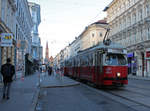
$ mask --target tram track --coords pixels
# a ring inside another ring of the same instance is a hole
[[[108,93],[115,96],[119,97],[128,101],[133,102],[139,105],[146,106],[144,107],[150,108],[150,105],[148,105],[144,103],[138,101],[127,97],[125,96],[119,95],[113,92],[109,91],[105,91],[103,92]]]
[[[145,99],[145,102],[143,98],[150,98],[150,96],[146,95],[142,93],[141,93],[131,90],[124,88],[126,89],[123,89],[119,90],[121,89],[116,90],[120,92],[118,94],[116,91],[112,90],[104,90],[105,93],[109,93],[110,94],[121,98],[135,103],[141,105],[146,106],[144,107],[150,108],[150,104],[147,103]],[[127,94],[127,95],[124,94],[128,93]],[[132,96],[130,95],[133,95],[133,98]],[[137,99],[136,97],[137,95]],[[141,95],[141,99],[140,97]],[[135,99],[134,97],[135,96]]]
[[[141,111],[138,109],[134,108],[135,106],[139,107],[143,107],[149,110],[150,108],[150,104],[149,99],[150,101],[150,96],[148,94],[144,94],[144,91],[150,91],[150,89],[144,88],[142,88],[142,86],[139,87],[134,85],[129,85],[126,87],[121,88],[107,89],[101,89],[94,86],[94,84],[90,83],[86,82],[88,83],[84,83],[80,81],[77,82],[79,82],[86,87],[90,88],[91,90],[91,87],[94,91],[98,92],[98,93],[110,98],[111,99],[115,101],[123,104],[129,107],[133,107],[132,108],[137,110],[135,111]],[[138,89],[142,89],[141,90],[143,89],[143,93],[142,92],[138,92],[137,93],[136,88]],[[115,99],[118,98],[117,100]],[[131,89],[128,89],[129,88]],[[133,105],[130,105],[131,104]]]
[[[147,96],[150,97],[149,95],[143,94],[144,93],[134,91],[130,89],[124,89],[128,92],[135,93],[143,96]]]
[[[104,95],[104,96],[108,97],[109,94],[109,97],[115,101],[119,102],[130,107],[137,106],[143,106],[147,108],[148,110],[150,108],[150,104],[147,104],[149,103],[142,101],[138,101],[136,98],[132,97],[134,98],[130,97],[129,97],[126,95],[122,95],[115,92],[117,91],[121,91],[136,95],[145,96],[146,97],[148,96],[140,93],[139,93],[126,89],[118,88],[114,90],[110,89],[101,89],[94,87],[92,86],[94,85],[82,83],[83,86],[84,84],[84,86],[92,88],[92,89],[100,94]],[[128,104],[124,102],[121,101],[125,101],[128,102],[132,104],[136,104],[132,106],[131,106]],[[113,98],[115,98],[120,98],[117,100]],[[115,97],[112,97],[113,96]],[[149,97],[150,99],[150,96]]]
[[[150,88],[143,88],[141,85],[141,87],[134,85],[130,85],[132,84],[128,85],[128,87],[140,88],[141,89],[145,90],[150,91]]]

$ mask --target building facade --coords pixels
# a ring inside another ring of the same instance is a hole
[[[41,22],[40,7],[40,5],[30,2],[28,3],[29,5],[29,7],[32,18],[33,24],[32,33],[31,31],[32,37],[32,52],[31,50],[33,58],[37,60],[41,61],[42,57],[41,59],[41,53],[40,55],[42,45],[41,47],[41,40],[39,36],[39,32],[38,29],[39,25]]]
[[[106,20],[100,20],[92,24],[85,28],[85,30],[81,33],[80,38],[81,44],[80,42],[81,46],[80,44],[80,50],[82,50],[86,49],[90,47],[92,47],[99,44],[99,42],[103,41],[104,36],[105,36],[107,26],[108,28],[108,23],[107,25]]]
[[[113,41],[120,43],[126,47],[128,51],[128,61],[129,73],[133,73],[135,76],[135,74],[139,76],[150,76],[150,55],[149,57],[150,51],[150,1],[148,0],[114,0],[103,10],[107,12],[107,18],[111,31],[110,36],[109,36],[112,40]]]
[[[76,56],[78,51],[80,50],[81,46],[81,42],[80,35],[79,37],[75,37],[75,39],[69,46],[70,50],[69,51],[68,58],[70,58]]]
[[[17,64],[17,70],[21,70],[21,69],[26,67],[24,67],[25,65],[25,55],[27,52],[30,56],[31,54],[31,44],[32,42],[31,31],[33,24],[29,9],[27,0],[16,0],[17,9],[16,16],[16,42],[17,46],[16,44],[17,50],[16,48],[17,58],[16,56],[17,61],[16,66]]]
[[[6,63],[6,59],[8,58],[12,58],[11,59],[12,64],[15,64],[15,53],[16,37],[16,15],[15,17],[16,11],[16,1],[14,0],[0,0],[0,35],[2,35],[4,33],[11,33],[12,35],[11,40],[12,38],[12,46],[6,47],[7,46],[2,46],[2,45],[1,43],[0,50],[0,68],[2,64]],[[0,73],[0,81],[2,80],[1,75]],[[0,41],[2,42],[2,37],[0,37]]]
[[[16,27],[16,15],[15,17],[16,11],[16,4],[15,0],[0,0],[0,34],[5,33],[12,33],[13,35],[13,45],[10,47],[1,46],[0,49],[0,65],[4,64],[5,62],[6,64],[6,60],[8,57],[11,58],[13,64],[15,64],[15,50],[16,30],[15,31]]]

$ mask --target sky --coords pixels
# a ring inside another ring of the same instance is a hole
[[[49,56],[53,56],[54,57],[63,49],[67,46],[77,37],[82,33],[86,26],[90,25],[90,24],[106,17],[106,13],[102,10],[113,0],[28,0],[29,2],[33,2],[39,4],[41,7],[41,22],[39,26],[39,36],[41,39],[41,44],[43,47],[43,56],[45,59],[45,52],[46,42],[48,42],[49,50]]]

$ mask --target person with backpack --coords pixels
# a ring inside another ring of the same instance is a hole
[[[13,80],[12,81],[13,76],[15,73],[15,69],[14,65],[11,64],[11,60],[9,57],[7,60],[7,63],[2,65],[1,68],[1,73],[3,77],[3,81],[4,85],[3,88],[3,99],[6,99],[4,98],[9,99],[9,96],[11,83]]]

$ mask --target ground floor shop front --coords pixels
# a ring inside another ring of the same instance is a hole
[[[134,52],[130,52],[127,54],[128,62],[128,74],[136,75],[137,76],[150,77],[150,49],[148,48],[145,50],[135,50]]]

